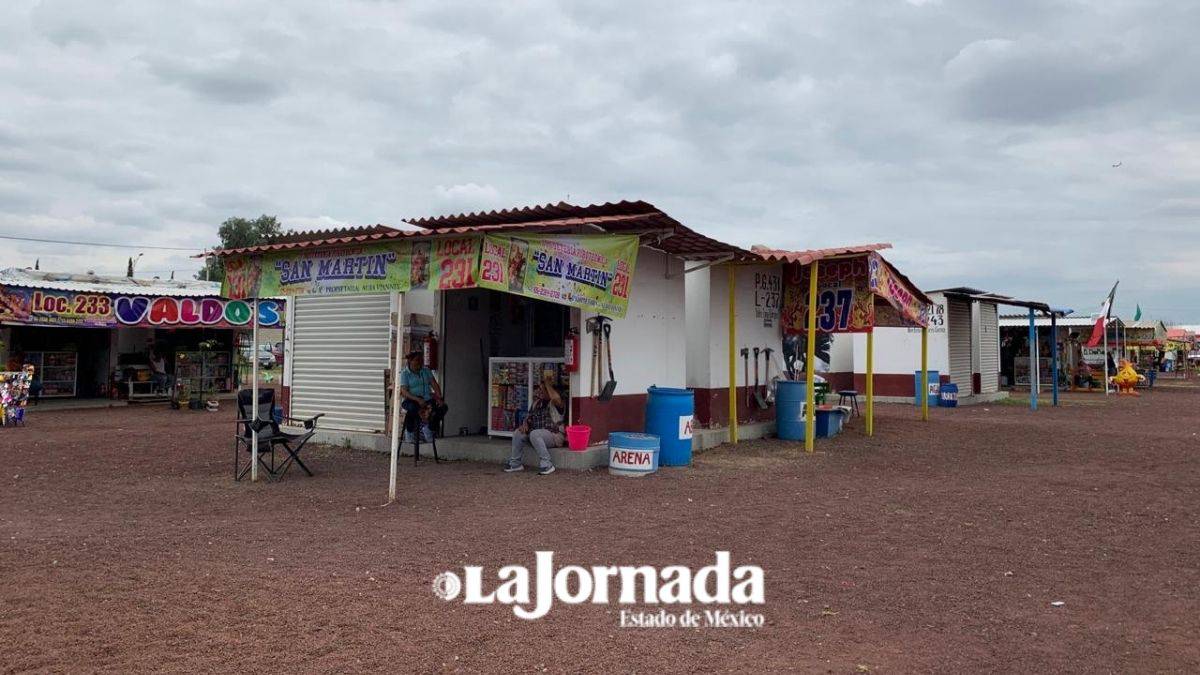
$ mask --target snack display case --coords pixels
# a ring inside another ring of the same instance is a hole
[[[489,359],[489,379],[488,388],[489,396],[488,435],[512,437],[513,432],[523,421],[534,399],[534,388],[544,375],[549,374],[554,378],[556,389],[567,404],[564,419],[569,415],[569,373],[565,370],[563,358],[528,358],[494,357]]]
[[[25,352],[23,356],[23,362],[34,366],[39,377],[42,388],[40,394],[41,398],[72,397],[76,396],[78,359],[77,353],[70,351],[47,351],[43,352]]]
[[[180,350],[175,353],[175,380],[193,396],[206,392],[224,393],[232,391],[233,386],[230,352],[210,352],[206,358],[202,352],[193,350]]]

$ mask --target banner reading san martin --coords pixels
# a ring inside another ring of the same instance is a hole
[[[633,235],[530,235],[519,237],[488,235],[483,239],[478,286],[582,308],[615,318],[624,318],[628,309],[630,288],[638,251],[638,237]]]
[[[411,243],[407,242],[384,244],[354,245],[332,249],[271,255],[260,258],[234,258],[226,261],[226,275],[222,290],[222,296],[233,298],[372,293],[409,290],[412,285]]]

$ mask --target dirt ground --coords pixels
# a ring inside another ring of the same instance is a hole
[[[715,671],[896,672],[1197,671],[1200,667],[1200,467],[1196,460],[1200,390],[1175,388],[1131,399],[1082,394],[1035,413],[1013,404],[934,411],[932,422],[921,424],[911,406],[881,406],[875,439],[863,437],[861,421],[810,457],[774,440],[701,454],[692,469],[665,470],[647,479],[623,479],[603,472],[505,475],[495,465],[401,462],[399,502],[386,507],[387,457],[326,447],[308,453],[315,479],[294,473],[275,485],[231,481],[231,413],[186,413],[157,408],[30,413],[27,428],[0,429],[0,671],[184,670],[421,671]],[[765,570],[764,628],[640,629],[617,627],[620,605],[557,605],[544,620],[522,621],[505,605],[466,605],[435,598],[430,581],[441,571],[482,564],[492,580],[502,564],[533,565],[536,550],[553,550],[559,565],[712,565],[715,550],[731,550],[734,565],[757,564]]]

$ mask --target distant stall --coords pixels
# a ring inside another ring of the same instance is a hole
[[[232,392],[237,383],[236,333],[251,324],[251,305],[242,301],[221,299],[218,283],[192,280],[165,280],[14,269],[0,270],[0,370],[16,371],[28,363],[36,368],[32,395],[37,398],[165,399],[170,394],[154,384],[152,362],[156,356],[162,361],[169,378],[212,393]],[[283,301],[264,301],[259,307],[259,324],[280,327],[284,313]],[[217,343],[210,358],[200,358],[200,344]]]
[[[783,292],[780,323],[784,333],[803,335],[806,344],[805,395],[805,443],[807,452],[813,451],[815,434],[815,350],[818,333],[865,333],[867,337],[866,392],[866,432],[872,436],[874,429],[874,328],[878,326],[915,327],[921,332],[921,382],[928,382],[928,328],[930,299],[878,253],[891,244],[875,244],[862,246],[805,251],[785,251],[756,246],[753,251],[767,261],[783,262]],[[921,397],[921,417],[928,420],[928,395]]]

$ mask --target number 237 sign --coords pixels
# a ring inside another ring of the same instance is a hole
[[[816,310],[816,324],[819,331],[831,333],[846,332],[864,332],[870,330],[874,323],[874,295],[869,291],[867,267],[864,260],[860,263],[856,258],[821,268],[818,283]],[[807,329],[807,313],[808,267],[789,265],[785,272],[782,324],[786,333],[801,333]]]

